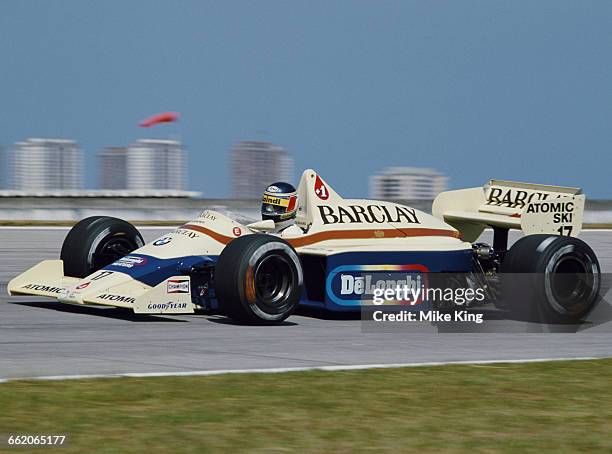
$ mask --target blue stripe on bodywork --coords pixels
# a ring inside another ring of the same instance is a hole
[[[469,249],[454,251],[419,251],[377,252],[354,252],[335,254],[328,257],[327,264],[327,271],[331,270],[337,266],[344,265],[374,265],[378,264],[401,265],[417,264],[427,267],[430,272],[468,272],[472,270],[472,262],[473,252],[471,248]]]
[[[407,271],[397,270],[386,270],[382,268],[386,265],[420,265],[426,267],[431,272],[472,272],[472,261],[473,253],[471,249],[455,251],[374,252],[354,252],[337,254],[327,257],[325,283],[325,301],[322,307],[335,311],[358,310],[362,304],[360,298],[350,299],[334,293],[334,279],[341,272],[352,272],[356,275],[375,274],[379,275],[388,274],[390,278],[394,275],[404,275]],[[302,299],[301,304],[308,306],[321,307],[323,303]],[[363,271],[360,267],[365,265],[371,268],[381,264],[381,269]]]
[[[162,259],[147,255],[141,254],[130,254],[103,268],[104,270],[117,271],[128,275],[134,279],[153,287],[157,285],[169,277],[188,273],[191,268],[200,266],[213,265],[216,263],[217,257],[213,256],[186,256],[166,259]]]

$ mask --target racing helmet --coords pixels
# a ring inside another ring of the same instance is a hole
[[[292,224],[296,216],[297,210],[297,193],[294,186],[285,182],[277,182],[268,186],[263,194],[261,210],[263,220],[273,220],[278,227],[284,227]]]

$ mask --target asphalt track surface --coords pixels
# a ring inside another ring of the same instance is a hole
[[[236,325],[219,316],[136,316],[128,311],[110,308],[94,308],[63,305],[43,298],[6,296],[6,283],[12,277],[43,259],[57,258],[66,230],[61,228],[0,228],[0,379],[30,377],[142,373],[192,373],[196,371],[357,366],[369,365],[440,362],[543,359],[591,357],[612,357],[612,321],[575,333],[464,333],[364,332],[360,319],[342,317],[293,315],[284,325],[271,327],[248,327]],[[612,272],[612,231],[587,231],[580,236],[596,250],[604,272]],[[150,228],[142,231],[147,241],[170,230]]]

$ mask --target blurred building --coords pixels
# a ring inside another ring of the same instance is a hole
[[[127,189],[127,153],[128,149],[125,147],[108,147],[98,153],[99,165],[99,187],[102,189]]]
[[[441,192],[447,190],[448,177],[432,169],[426,168],[404,167],[390,167],[377,174],[370,177],[370,197],[376,199],[433,199]]]
[[[187,162],[186,152],[179,141],[170,140],[144,139],[135,142],[129,146],[125,155],[125,188],[132,190],[155,190],[159,189],[176,190],[185,190],[187,186],[187,174],[186,170]],[[109,168],[118,163],[121,158],[111,154],[108,163]]]
[[[268,142],[256,141],[241,141],[234,146],[231,152],[231,168],[232,196],[239,199],[248,198],[259,198],[269,184],[279,181],[293,182],[293,158],[281,147]]]
[[[1,144],[0,147],[0,188],[2,189],[6,188],[7,184],[7,169],[8,165],[6,159],[5,152],[4,154],[4,149]]]
[[[76,142],[71,140],[31,138],[15,144],[12,157],[12,187],[17,190],[68,190],[81,189],[83,185],[83,154]]]

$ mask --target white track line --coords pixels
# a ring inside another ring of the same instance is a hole
[[[262,374],[296,372],[313,371],[345,371],[374,369],[424,367],[455,365],[486,365],[508,363],[514,364],[519,363],[526,363],[572,361],[592,360],[605,359],[609,357],[564,357],[560,358],[509,359],[449,361],[381,364],[351,365],[319,366],[293,367],[250,369],[238,369],[191,371],[165,372],[126,373],[108,374],[72,375],[7,378],[0,378],[0,383],[21,380],[51,381],[108,378],[120,378],[124,377],[133,378],[168,377],[201,376],[209,376],[227,374],[240,374],[257,373]]]

